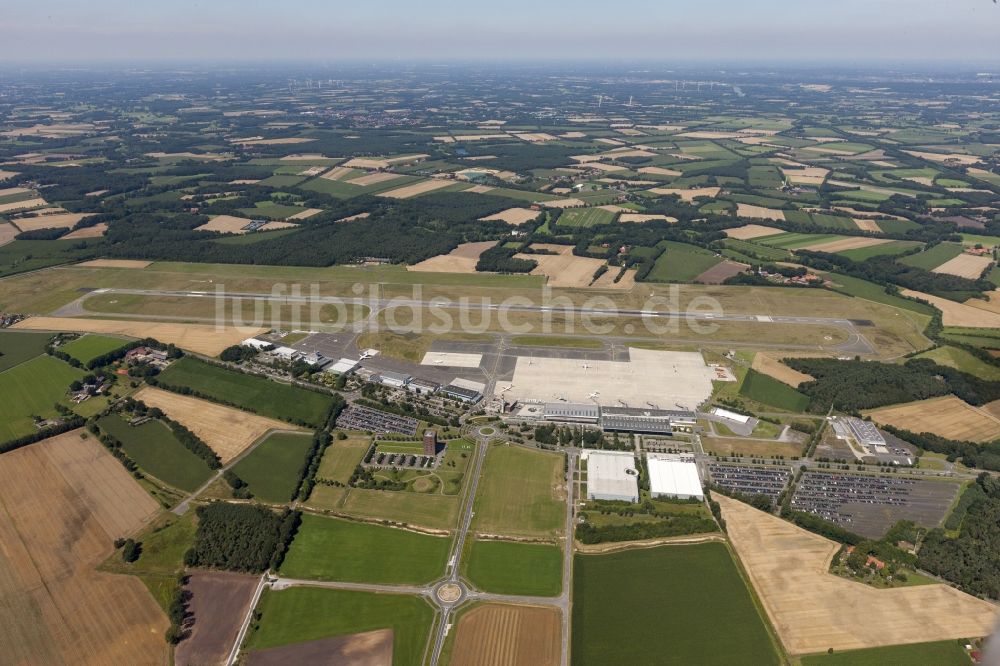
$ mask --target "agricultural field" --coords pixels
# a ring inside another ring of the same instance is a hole
[[[312,508],[341,515],[364,519],[395,522],[431,530],[448,530],[454,527],[458,518],[460,502],[457,495],[436,495],[425,493],[403,492],[334,487],[318,483],[309,498],[308,505]]]
[[[462,611],[456,626],[450,661],[451,666],[479,666],[487,664],[503,664],[511,666],[556,666],[559,662],[561,650],[560,612],[554,608],[487,603]]]
[[[973,407],[954,396],[945,396],[907,404],[890,406],[866,412],[877,423],[886,424],[916,433],[929,432],[960,441],[987,442],[1000,438],[1000,419],[984,410]]]
[[[882,666],[886,664],[912,664],[925,663],[937,666],[969,666],[971,660],[961,641],[940,641],[929,643],[923,643],[838,652],[804,656],[801,660],[802,666]]]
[[[42,354],[51,336],[45,333],[25,333],[3,329],[0,333],[0,373]]]
[[[317,478],[342,483],[347,482],[371,444],[371,437],[367,435],[358,433],[348,433],[346,439],[341,440],[335,437],[324,453],[317,472]]]
[[[558,596],[562,589],[562,549],[557,545],[490,540],[473,540],[471,544],[467,560],[463,560],[468,580],[479,590],[499,594],[534,596]]]
[[[841,545],[739,502],[715,493],[714,497],[720,504],[732,543],[786,650],[793,655],[812,654],[832,648],[839,651],[987,635],[992,630],[998,614],[995,606],[942,584],[886,589],[875,589],[828,573],[829,563]],[[773,553],[780,551],[783,556],[776,558]],[[853,614],[844,609],[858,609]]]
[[[489,446],[475,502],[472,529],[477,533],[513,536],[555,536],[562,533],[565,519],[565,484],[563,476],[563,456],[496,443]]]
[[[800,393],[783,382],[755,370],[750,370],[744,379],[739,390],[740,395],[755,401],[784,411],[801,412],[809,405],[809,399],[804,394]]]
[[[308,434],[282,433],[272,433],[230,469],[245,482],[254,497],[264,502],[283,503],[291,501],[297,492],[313,445],[313,437]]]
[[[451,539],[440,536],[434,536],[376,524],[349,521],[306,514],[281,568],[283,577],[388,584],[426,584],[441,576],[444,571]]]
[[[194,622],[190,635],[177,646],[173,662],[178,666],[197,666],[210,663],[223,663],[228,657],[241,626],[243,619],[250,610],[250,605],[259,579],[255,576],[225,572],[206,572],[198,571],[190,574],[185,588],[191,595],[188,607]]]
[[[51,418],[57,415],[53,405],[57,403],[66,404],[69,384],[82,377],[84,373],[51,356],[42,355],[0,373],[0,395],[4,396],[0,403],[0,443],[35,432],[34,417]]]
[[[571,208],[563,211],[560,215],[557,221],[557,227],[580,228],[588,228],[593,226],[604,225],[612,223],[615,218],[615,214],[607,210],[600,208]]]
[[[292,649],[295,644],[383,629],[392,629],[392,662],[394,666],[419,666],[423,664],[427,640],[434,617],[434,609],[421,597],[303,587],[295,587],[279,591],[265,590],[257,609],[261,616],[256,628],[247,640],[246,649],[252,661],[256,651],[287,646]]]
[[[713,252],[688,244],[667,241],[663,243],[666,250],[655,263],[653,269],[647,277],[648,281],[671,282],[680,282],[693,280],[719,263],[722,259]]]
[[[158,376],[158,381],[172,387],[186,388],[221,402],[234,405],[260,415],[283,420],[292,423],[317,427],[324,425],[333,401],[329,395],[277,382],[264,378],[235,372],[191,358],[182,358]]]
[[[38,444],[0,455],[0,531],[5,552],[0,561],[5,603],[0,604],[0,618],[5,629],[4,654],[9,663],[169,663],[169,647],[162,639],[169,622],[145,586],[137,579],[95,571],[96,566],[113,552],[112,541],[137,531],[157,514],[158,506],[119,463],[92,437],[84,439],[80,431],[72,431]]]
[[[193,492],[206,482],[213,472],[203,459],[189,450],[175,438],[169,427],[157,420],[152,420],[137,426],[131,426],[115,413],[97,420],[98,425],[102,430],[120,441],[126,454],[136,462],[144,471],[171,486],[189,492]]]
[[[598,555],[577,555],[575,560],[572,632],[572,663],[577,664],[610,663],[653,663],[668,654],[674,663],[720,664],[746,663],[759,664],[780,664],[781,660],[768,628],[725,543],[663,546]],[[629,636],[632,640],[622,641],[621,636]]]
[[[129,341],[119,338],[97,335],[85,335],[61,346],[60,350],[79,361],[85,365],[93,359],[123,347]]]

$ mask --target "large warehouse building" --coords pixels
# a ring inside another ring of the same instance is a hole
[[[585,451],[583,455],[587,463],[587,499],[624,501],[634,503],[638,502],[638,474],[634,456],[627,452],[601,451]]]
[[[647,459],[651,494],[655,497],[671,497],[681,499],[693,499],[704,500],[704,493],[696,464],[691,456],[664,455],[648,454]]]

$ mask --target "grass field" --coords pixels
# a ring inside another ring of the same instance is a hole
[[[247,483],[250,491],[254,496],[266,502],[283,503],[290,501],[297,492],[303,469],[307,463],[307,456],[312,446],[312,436],[308,434],[272,433],[262,442],[232,468],[235,474]]]
[[[564,458],[560,455],[494,443],[488,451],[474,507],[473,530],[483,533],[519,536],[548,536],[561,534],[565,517],[565,491],[563,477]]]
[[[510,339],[510,343],[515,346],[531,346],[554,347],[589,349],[601,349],[605,346],[602,340],[585,337],[567,337],[536,335],[534,336],[516,336]]]
[[[187,387],[218,400],[236,405],[254,413],[295,423],[302,423],[314,426],[322,426],[333,401],[330,396],[273,381],[260,377],[238,373],[191,358],[183,358],[173,364],[160,375],[161,381],[172,386]]]
[[[248,640],[247,647],[249,651],[386,628],[393,629],[393,666],[418,666],[424,662],[424,653],[434,616],[433,608],[421,597],[301,587],[279,591],[265,590],[258,606],[261,618]]]
[[[45,347],[51,335],[47,333],[41,333],[19,332],[4,330],[0,332],[0,373],[44,353]]]
[[[111,414],[97,421],[100,428],[120,441],[125,452],[132,459],[144,470],[153,476],[170,485],[189,492],[196,490],[210,477],[212,472],[203,459],[193,453],[177,440],[167,426],[157,420],[149,421],[135,427],[129,425],[116,414]]]
[[[805,656],[801,658],[802,666],[884,666],[892,664],[932,664],[936,666],[969,666],[972,662],[960,643],[956,641],[940,641],[935,642],[846,651]]]
[[[439,537],[373,524],[354,522],[306,514],[281,568],[282,575],[294,578],[387,584],[426,584],[443,575],[451,539]]]
[[[476,540],[472,542],[466,566],[466,575],[475,587],[482,591],[499,594],[538,596],[559,596],[562,588],[562,549],[556,545],[487,540]]]
[[[85,364],[98,357],[122,347],[129,342],[124,339],[91,334],[82,336],[60,347],[63,352]]]
[[[572,630],[572,664],[641,664],[656,663],[717,665],[748,664],[760,665],[781,663],[763,619],[758,611],[726,545],[720,543],[668,546],[598,555],[577,555],[575,561]]]
[[[0,442],[4,442],[36,431],[31,416],[55,417],[54,403],[65,402],[66,394],[70,383],[83,376],[82,372],[51,356],[43,355],[18,365],[0,374]]]
[[[357,465],[371,444],[371,437],[363,434],[350,434],[347,439],[341,440],[335,438],[331,444],[324,453],[316,475],[318,479],[325,479],[345,483],[349,480]]]
[[[895,256],[907,251],[918,245],[918,243],[911,241],[893,241],[893,242],[862,248],[842,251],[835,253],[855,261],[863,261],[869,258],[877,256]]]
[[[964,249],[963,245],[959,243],[951,243],[943,242],[922,252],[902,258],[898,262],[909,266],[931,270],[962,254]]]
[[[692,280],[723,260],[712,252],[696,246],[669,241],[662,241],[667,250],[661,255],[648,275],[645,281],[675,282]]]
[[[434,529],[452,529],[455,525],[459,510],[459,498],[455,495],[437,495],[409,492],[396,492],[350,488],[338,488],[318,483],[309,499],[309,506],[322,510],[331,510],[346,515],[379,520],[387,520]]]
[[[600,225],[610,224],[615,218],[615,214],[609,211],[599,208],[575,208],[564,210],[557,221],[556,227],[585,228]]]
[[[838,292],[915,312],[930,317],[934,311],[931,306],[911,300],[888,294],[883,286],[857,278],[836,273],[832,273],[828,275],[835,285],[832,289]]]
[[[808,405],[809,401],[808,397],[785,384],[769,376],[750,369],[747,374],[740,388],[740,395],[744,396],[758,402],[791,412],[802,412]]]
[[[918,355],[917,358],[928,358],[940,365],[954,368],[981,378],[992,381],[1000,381],[1000,368],[984,363],[968,352],[957,347],[943,346]]]

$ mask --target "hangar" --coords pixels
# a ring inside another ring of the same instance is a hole
[[[582,456],[587,462],[587,499],[623,501],[633,503],[638,503],[638,475],[635,459],[632,453],[611,451],[585,451]]]
[[[648,454],[647,459],[651,494],[655,497],[671,497],[681,499],[704,499],[704,493],[696,464],[692,456],[664,455]]]

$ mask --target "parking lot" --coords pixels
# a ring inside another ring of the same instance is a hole
[[[787,485],[791,475],[791,469],[787,467],[773,466],[765,466],[733,465],[718,463],[709,463],[708,468],[713,483],[725,490],[736,492],[749,496],[758,495],[765,495],[775,501]]]
[[[959,488],[959,484],[954,482],[917,480],[898,475],[883,476],[877,475],[842,474],[822,472],[806,472],[799,481],[792,499],[792,508],[814,514],[866,537],[879,538],[897,521],[906,519],[928,528],[936,527],[943,519]]]
[[[352,430],[379,433],[399,433],[412,436],[416,434],[419,423],[415,418],[397,415],[358,405],[349,405],[339,415],[336,423],[337,427],[346,430]]]

